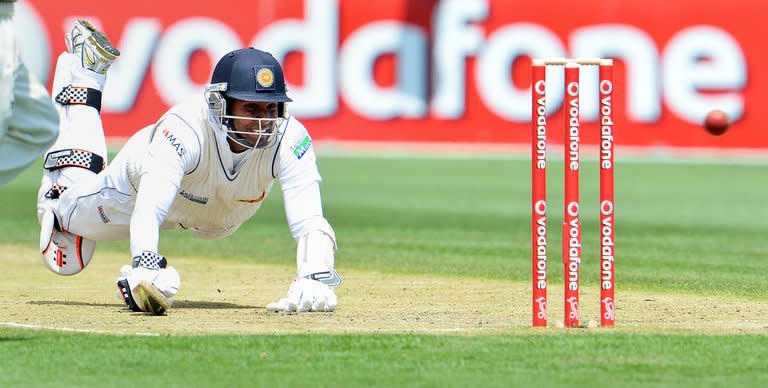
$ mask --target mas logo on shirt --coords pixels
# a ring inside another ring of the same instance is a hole
[[[291,148],[292,152],[298,158],[296,159],[301,159],[312,146],[312,142],[310,138],[307,134],[302,135],[304,136],[298,138]]]
[[[176,136],[172,134],[169,130],[163,129],[160,133],[164,136],[171,146],[171,147],[175,149],[177,154],[181,157],[184,154],[185,150],[183,146]]]

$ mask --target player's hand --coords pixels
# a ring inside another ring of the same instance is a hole
[[[175,268],[171,266],[157,270],[153,270],[145,268],[133,268],[128,265],[123,265],[120,270],[120,276],[117,281],[125,279],[128,283],[131,289],[135,288],[141,281],[146,281],[158,288],[167,298],[172,298],[177,294],[180,288],[180,278],[179,274]]]
[[[163,315],[172,305],[171,298],[176,295],[180,287],[180,278],[178,272],[171,266],[157,270],[140,267],[134,268],[125,264],[120,271],[120,276],[117,280],[117,297],[123,301],[130,310],[136,312],[148,312],[158,315]]]
[[[334,311],[338,303],[337,297],[331,287],[319,281],[306,278],[297,278],[292,283],[289,288],[287,295],[283,298],[266,306],[267,310],[279,312],[327,312]]]

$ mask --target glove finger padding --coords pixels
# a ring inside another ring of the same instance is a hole
[[[330,294],[326,297],[325,304],[323,307],[323,310],[319,310],[317,311],[322,311],[329,312],[334,311],[338,304],[338,300],[336,294],[335,296],[335,292],[331,289],[331,290]]]
[[[158,274],[153,283],[167,298],[172,298],[177,294],[180,288],[180,276],[177,270],[173,266],[169,266],[166,268],[161,268],[158,272]]]
[[[314,298],[312,296],[308,296],[301,299],[297,308],[297,312],[310,312],[313,305]]]
[[[287,298],[283,298],[275,302],[270,303],[266,305],[266,309],[269,311],[280,312],[284,312],[288,311],[287,304]]]
[[[267,305],[266,307],[268,311],[289,312],[327,312],[334,311],[338,303],[337,298],[332,288],[318,281],[304,278],[298,278],[292,283],[286,296],[278,301]]]

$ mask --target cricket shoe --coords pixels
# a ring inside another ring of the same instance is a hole
[[[80,19],[75,22],[70,32],[65,34],[65,42],[67,46],[67,51],[76,55],[81,61],[82,67],[100,74],[105,74],[113,62],[121,53],[115,48],[104,34],[96,29],[92,24],[85,20]]]
[[[42,260],[49,270],[59,275],[63,275],[67,276],[76,274],[80,272],[89,264],[95,250],[95,241],[61,230],[53,211],[49,209],[44,209],[40,218],[41,229],[40,236],[40,250]]]

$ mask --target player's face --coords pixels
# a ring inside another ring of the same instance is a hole
[[[231,115],[244,118],[240,119],[233,119],[232,124],[235,130],[244,133],[240,135],[250,142],[257,145],[262,142],[267,142],[269,137],[264,135],[272,134],[274,130],[275,120],[257,120],[260,119],[274,119],[278,117],[278,104],[273,102],[253,102],[238,100],[233,100]]]

